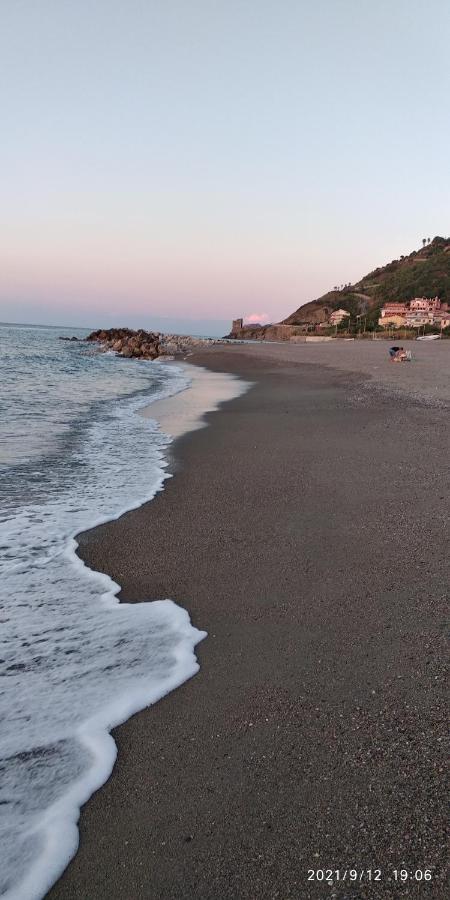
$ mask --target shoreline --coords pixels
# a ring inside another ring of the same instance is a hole
[[[78,554],[78,534],[114,520],[148,502],[161,491],[168,476],[166,449],[170,448],[170,438],[164,434],[153,444],[157,423],[134,418],[140,410],[142,391],[125,398],[118,396],[115,408],[116,434],[125,421],[134,454],[139,452],[139,432],[143,433],[142,444],[146,452],[142,459],[144,476],[140,481],[135,469],[133,482],[125,483],[123,493],[112,491],[114,476],[108,481],[103,495],[101,478],[94,481],[99,502],[98,509],[82,506],[76,528],[70,518],[70,494],[65,518],[60,521],[58,553],[52,548],[53,554],[60,557],[73,596],[78,589],[86,605],[80,619],[81,627],[89,621],[92,634],[98,631],[102,636],[96,647],[96,688],[102,684],[102,652],[109,663],[112,654],[114,669],[107,677],[97,707],[87,692],[86,703],[78,711],[76,696],[72,698],[72,732],[68,725],[63,736],[70,750],[78,745],[78,754],[85,764],[73,765],[73,779],[69,778],[71,759],[63,773],[61,794],[51,795],[34,821],[27,807],[26,812],[31,820],[25,836],[35,830],[42,845],[41,851],[31,856],[23,874],[13,881],[14,873],[2,868],[2,885],[13,884],[6,896],[21,899],[42,897],[65,870],[78,845],[77,823],[81,807],[109,778],[116,756],[116,746],[110,732],[135,713],[147,707],[197,673],[199,667],[194,652],[195,646],[207,634],[191,627],[186,611],[169,601],[131,605],[121,604],[116,599],[121,587],[107,575],[86,566]],[[156,392],[162,406],[189,388],[184,373],[181,380],[180,366]],[[172,654],[160,668],[148,666],[146,653],[151,649],[154,658],[158,657],[158,648],[152,641],[152,633],[162,633]],[[66,624],[55,630],[71,635],[76,644],[70,612],[66,607],[60,618]],[[32,736],[23,750],[23,758],[41,755],[42,748],[35,746]],[[142,660],[142,674],[140,679],[136,659],[126,657],[126,646],[134,647],[138,658]],[[57,605],[62,608],[65,600],[63,575],[59,580]],[[89,679],[89,669],[81,669],[76,694],[82,694],[79,681]],[[43,731],[48,736],[54,722],[44,717]],[[20,795],[12,770],[10,790]],[[46,622],[35,618],[33,627],[45,630]],[[56,677],[53,681],[54,696],[61,701]],[[114,454],[114,439],[112,430],[109,439],[109,450]],[[57,772],[58,757],[55,751],[52,764]],[[86,638],[80,640],[80,649],[86,650]],[[121,680],[121,666],[126,678],[126,688]],[[10,759],[19,758],[19,754],[10,750]],[[116,691],[107,690],[112,680],[115,684]],[[236,391],[230,377],[229,393]],[[59,733],[54,743],[54,750],[61,741]],[[21,718],[29,719],[24,706]],[[123,435],[119,446],[127,448]],[[108,639],[112,642],[108,660]],[[147,410],[153,406],[146,398]],[[39,796],[46,797],[42,786]],[[50,574],[47,589],[52,587]],[[55,608],[52,619],[55,627]]]
[[[132,641],[132,620],[139,616],[142,630],[150,632],[165,629],[166,651],[171,654],[157,672],[151,670],[134,680],[129,679],[128,688],[107,699],[78,725],[72,736],[73,743],[79,745],[80,752],[91,756],[91,764],[67,783],[64,792],[46,807],[34,827],[42,843],[42,850],[30,864],[24,876],[7,891],[8,898],[37,898],[46,895],[63,873],[76,854],[78,845],[78,822],[80,810],[110,777],[117,757],[117,746],[112,735],[113,731],[135,714],[150,707],[199,671],[195,647],[208,633],[194,628],[184,607],[167,598],[153,602],[144,597],[139,605],[120,603],[117,596],[121,590],[120,583],[113,581],[108,574],[86,565],[78,551],[78,536],[120,518],[152,500],[156,494],[163,491],[166,480],[172,476],[168,471],[171,443],[174,437],[204,427],[203,414],[217,409],[220,403],[240,395],[247,387],[246,383],[230,375],[218,375],[211,380],[204,369],[196,368],[189,372],[181,363],[176,363],[172,373],[184,386],[169,381],[169,394],[140,406],[140,392],[130,400],[134,407],[129,415],[140,417],[140,428],[146,427],[143,420],[148,420],[145,438],[149,442],[157,429],[164,441],[157,451],[159,461],[158,474],[152,469],[147,475],[152,484],[150,495],[146,489],[140,500],[130,495],[129,502],[118,509],[107,513],[100,507],[93,521],[84,523],[84,528],[68,534],[62,555],[71,571],[77,571],[87,582],[101,587],[96,601],[101,613],[101,624],[106,632],[116,618],[116,638],[122,627],[127,637],[122,637],[116,646]],[[115,650],[117,668],[120,653]],[[145,654],[141,664],[145,667]]]
[[[82,811],[80,852],[48,897],[80,898],[93,889],[96,897],[199,897],[322,896],[320,885],[306,883],[306,868],[364,864],[367,868],[440,863],[442,836],[433,747],[414,722],[426,699],[432,710],[423,712],[419,728],[427,722],[434,740],[442,722],[437,713],[441,660],[423,649],[425,635],[440,641],[442,578],[438,571],[426,577],[426,611],[423,581],[399,580],[392,546],[411,553],[411,529],[435,538],[434,548],[446,560],[429,499],[436,494],[436,469],[444,423],[437,410],[379,397],[353,406],[348,397],[358,384],[357,374],[296,363],[282,354],[263,359],[252,352],[220,349],[192,357],[188,362],[230,371],[254,382],[252,390],[221,407],[220,416],[207,416],[210,427],[183,437],[170,446],[180,468],[161,495],[118,521],[81,535],[80,552],[88,564],[119,578],[124,600],[170,596],[188,610],[192,621],[210,632],[199,648],[200,676],[115,731],[120,757],[111,778]],[[420,484],[405,488],[411,503],[392,501],[392,486],[404,463],[404,449],[389,426],[394,406],[396,428],[403,428],[408,451],[420,454],[424,433],[428,443],[427,467],[419,462]],[[360,549],[361,534],[378,567],[372,574]],[[370,486],[363,476],[369,459],[381,467]],[[399,761],[414,768],[409,784],[394,770]],[[336,485],[336,459],[352,465],[352,479],[344,466]],[[386,879],[373,897],[392,896]],[[384,511],[384,533],[378,526],[379,509]],[[391,471],[391,488],[386,489],[385,468]],[[395,596],[395,606],[386,603],[385,594]],[[435,821],[432,829],[422,823],[428,817]]]
[[[249,383],[228,373],[212,372],[201,366],[191,364],[184,358],[182,362],[174,359],[173,363],[190,381],[186,389],[164,399],[157,400],[141,409],[140,414],[145,418],[152,419],[157,422],[161,431],[172,439],[177,439],[191,432],[208,426],[204,416],[218,410],[222,404],[241,395],[250,387]],[[171,365],[172,361],[165,364]]]

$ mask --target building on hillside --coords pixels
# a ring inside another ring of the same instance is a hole
[[[243,328],[243,318],[239,318],[232,321],[232,325],[231,334],[235,334]]]
[[[412,300],[409,306],[411,312],[422,312],[426,313],[437,312],[441,310],[448,311],[448,304],[441,302],[438,296],[431,298],[416,298]]]
[[[383,327],[390,327],[399,328],[405,325],[406,321],[406,315],[409,308],[407,303],[395,302],[387,302],[382,308],[380,312],[380,316],[378,320],[378,324]]]
[[[434,324],[434,314],[424,311],[414,311],[407,314],[405,321],[406,326],[411,328]]]
[[[346,319],[350,319],[350,313],[343,309],[338,309],[331,313],[329,323],[330,321],[330,325],[335,326],[339,325]]]
[[[406,325],[409,327],[420,327],[428,325],[434,326],[438,328],[447,328],[450,322],[450,315],[448,312],[423,311],[411,311],[406,317]]]
[[[378,320],[378,324],[383,327],[420,327],[426,325],[436,325],[441,328],[441,319],[448,314],[449,308],[447,303],[442,303],[438,297],[432,298],[423,298],[416,298],[408,303],[388,302],[382,307],[380,316]]]
[[[406,322],[406,316],[399,314],[393,314],[389,315],[381,315],[378,320],[378,324],[383,327],[400,328],[405,326]]]
[[[410,302],[408,311],[406,317],[406,324],[410,327],[419,327],[429,325],[441,328],[448,327],[444,323],[448,321],[449,315],[449,304],[441,301],[437,296],[433,298],[416,298]]]
[[[407,303],[392,302],[388,302],[382,307],[381,312],[381,318],[388,318],[394,316],[398,316],[402,317],[406,316],[409,308]]]

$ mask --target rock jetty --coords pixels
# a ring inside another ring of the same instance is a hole
[[[142,330],[135,331],[127,328],[113,328],[105,330],[101,329],[92,332],[87,336],[86,340],[90,342],[95,342],[100,344],[104,350],[111,350],[126,358],[131,358],[156,359],[160,354],[160,336],[158,332],[149,332]]]
[[[224,343],[226,342],[222,339],[193,337],[189,335],[161,334],[161,355],[175,356],[181,354],[187,355],[197,349]]]
[[[90,333],[86,339],[90,342],[95,342],[101,345],[102,350],[112,350],[122,357],[152,360],[163,357],[189,354],[195,349],[224,342],[220,339],[206,338],[199,338],[186,335],[164,334],[157,332],[149,332],[141,329],[136,331],[128,328],[112,328],[110,329],[99,329]]]

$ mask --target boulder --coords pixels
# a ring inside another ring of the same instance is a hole
[[[161,335],[157,332],[148,332],[142,329],[135,331],[128,328],[113,328],[108,330],[99,329],[93,332],[88,336],[87,340],[99,343],[103,350],[111,349],[126,358],[137,358],[149,360],[153,360],[161,356],[175,356],[179,354],[185,355],[195,349],[221,343],[221,339],[197,338],[187,335],[177,335],[173,334]]]

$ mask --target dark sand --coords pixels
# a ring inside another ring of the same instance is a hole
[[[357,375],[231,348],[197,356],[196,361],[219,371],[238,372],[257,383],[248,393],[209,416],[210,427],[180,439],[174,446],[175,477],[151,503],[81,537],[81,556],[93,567],[107,572],[122,584],[125,600],[170,597],[189,610],[194,624],[210,633],[198,649],[200,675],[114,732],[120,755],[111,779],[82,810],[80,851],[49,896],[53,900],[90,900],[194,898],[201,900],[258,900],[264,898],[444,897],[445,845],[443,782],[445,717],[444,628],[448,566],[448,412],[364,390]],[[308,869],[352,869],[382,869],[382,881],[328,885],[307,881]],[[390,879],[393,868],[432,869],[432,883],[396,885]]]

